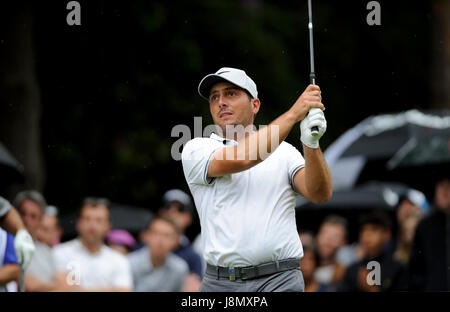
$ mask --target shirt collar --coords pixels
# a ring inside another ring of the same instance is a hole
[[[222,137],[221,137],[215,133],[212,133],[210,136],[210,138],[220,142],[224,144],[225,145],[230,145],[228,144],[237,145],[238,143],[238,142],[234,140],[230,139],[226,139]]]

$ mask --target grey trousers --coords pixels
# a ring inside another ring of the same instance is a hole
[[[304,282],[301,270],[299,269],[293,269],[254,279],[243,281],[237,278],[235,281],[231,281],[227,278],[214,276],[207,273],[204,275],[200,289],[200,292],[304,292]]]

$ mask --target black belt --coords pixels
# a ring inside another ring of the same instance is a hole
[[[264,263],[254,266],[240,267],[230,268],[211,265],[207,262],[206,273],[214,276],[227,278],[232,281],[236,279],[246,280],[253,279],[264,276],[273,274],[279,272],[300,268],[300,259],[296,258],[287,259],[275,261]]]

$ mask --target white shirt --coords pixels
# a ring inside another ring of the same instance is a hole
[[[78,239],[76,239],[57,245],[53,248],[56,271],[68,273],[68,278],[73,282],[79,281],[81,287],[90,288],[127,288],[131,290],[133,288],[131,271],[126,257],[118,252],[104,245],[94,254],[90,253],[88,249],[84,247]]]
[[[210,159],[213,153],[226,145],[237,145],[237,141],[227,140],[213,134],[208,138],[195,138],[186,143],[182,153],[182,161],[184,173],[195,202],[199,214],[202,234],[202,248],[205,261],[213,265],[228,267],[238,267],[259,264],[265,262],[295,257],[299,258],[303,257],[303,250],[296,227],[295,210],[296,193],[292,185],[292,179],[295,173],[305,165],[304,158],[298,150],[288,143],[284,142],[266,159],[252,168],[241,172],[214,178],[207,178],[207,171]]]

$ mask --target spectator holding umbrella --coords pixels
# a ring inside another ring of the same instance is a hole
[[[394,253],[395,258],[404,264],[407,264],[410,254],[415,231],[418,224],[422,217],[428,212],[429,206],[424,194],[421,192],[413,189],[407,189],[400,197],[396,212],[398,226],[397,241],[396,249]]]

